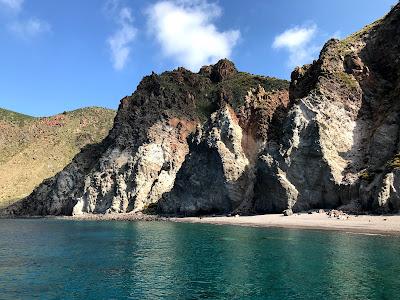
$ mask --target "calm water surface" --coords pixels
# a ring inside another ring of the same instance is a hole
[[[83,222],[58,220],[0,220],[0,299],[169,299],[399,299],[400,295],[400,238],[394,237],[357,235],[337,232],[250,228],[196,224],[180,224],[165,222]]]

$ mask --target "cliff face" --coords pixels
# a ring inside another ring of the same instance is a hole
[[[84,148],[64,170],[38,187],[30,196],[8,209],[11,214],[56,215],[90,213],[114,213],[142,211],[156,208],[158,203],[163,212],[180,213],[193,213],[230,210],[240,206],[243,190],[251,196],[251,186],[246,185],[254,181],[256,155],[266,143],[270,123],[278,123],[288,103],[288,82],[281,80],[238,72],[230,61],[222,60],[215,65],[203,67],[197,75],[182,68],[159,75],[153,74],[143,79],[133,95],[122,100],[113,127],[109,135],[102,143]],[[183,197],[176,193],[181,185],[187,185],[187,194],[193,187],[193,194],[181,208],[178,200]],[[198,186],[210,182],[210,188],[204,191],[204,186]],[[193,178],[187,178],[186,172],[193,172]],[[213,201],[218,193],[220,200]]]
[[[145,77],[133,95],[122,100],[114,126],[109,135],[102,143],[85,148],[64,170],[38,187],[33,194],[7,210],[11,214],[51,214],[112,213],[144,211],[156,211],[169,214],[244,213],[280,212],[286,209],[298,211],[314,208],[340,208],[352,211],[369,210],[390,212],[400,209],[400,127],[400,64],[400,6],[398,5],[386,17],[344,40],[330,40],[322,49],[319,59],[293,72],[290,86],[284,81],[238,72],[231,62],[223,59],[215,65],[203,67],[197,75],[181,68],[171,72]]]
[[[362,210],[397,211],[400,205],[399,198],[398,172],[395,159],[400,150],[399,137],[400,99],[399,62],[400,7],[398,4],[389,15],[342,41],[332,40],[325,45],[318,60],[311,65],[298,68],[293,72],[290,90],[290,97],[295,103],[289,112],[280,137],[269,142],[259,159],[259,175],[256,186],[255,209],[263,211],[280,211],[286,208],[291,208],[296,211],[314,208],[334,208],[339,206],[352,211]]]

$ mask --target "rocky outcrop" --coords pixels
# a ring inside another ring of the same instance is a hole
[[[158,122],[148,129],[148,140],[139,146],[134,152],[129,149],[122,150],[114,147],[107,149],[100,159],[100,164],[96,169],[86,176],[83,195],[79,197],[73,211],[75,215],[83,212],[92,213],[117,213],[131,211],[141,211],[151,204],[158,201],[162,194],[171,190],[177,173],[189,150],[186,141],[187,135],[192,131],[193,122],[173,118],[165,122]]]
[[[399,211],[400,129],[400,49],[396,37],[400,36],[400,5],[396,5],[387,16],[346,39],[328,41],[314,63],[297,69],[293,72],[290,88],[285,81],[239,72],[231,61],[222,60],[213,66],[205,66],[196,75],[182,68],[159,75],[155,74],[144,78],[133,95],[122,99],[111,134],[101,143],[84,149],[66,169],[37,188],[33,194],[6,211],[13,214],[62,214],[143,212],[157,211],[164,214],[191,215],[218,213],[259,213],[284,212],[288,215],[295,212],[317,208],[338,208],[348,211],[371,210],[383,212]]]
[[[250,90],[246,96],[243,104],[236,113],[230,105],[226,104],[213,114],[208,122],[203,126],[198,128],[191,138],[189,154],[177,176],[174,187],[171,192],[165,194],[159,204],[161,211],[172,214],[186,214],[233,212],[253,212],[253,193],[256,176],[256,163],[259,154],[265,145],[267,139],[269,126],[278,122],[272,118],[288,106],[288,95],[287,91],[266,92],[264,88],[259,86],[254,89]]]
[[[259,173],[256,186],[255,208],[257,211],[276,212],[288,209],[299,211],[315,208],[333,208],[341,206],[351,210],[355,209],[385,211],[398,210],[398,184],[395,180],[396,175],[389,170],[387,164],[399,150],[400,123],[399,96],[399,44],[392,39],[400,34],[400,6],[398,5],[385,18],[342,41],[332,40],[325,45],[318,60],[311,65],[296,69],[293,73],[290,94],[291,98],[295,103],[289,112],[280,137],[269,141],[259,160]]]
[[[132,96],[124,98],[121,102],[114,126],[109,135],[102,143],[83,150],[64,170],[38,187],[32,195],[6,210],[12,214],[57,215],[91,213],[118,213],[148,211],[158,207],[163,213],[190,214],[206,213],[214,211],[223,212],[241,208],[251,209],[252,187],[254,180],[256,155],[265,144],[269,124],[282,117],[282,109],[288,105],[288,85],[286,81],[238,72],[233,63],[227,60],[222,60],[215,65],[203,67],[197,75],[182,68],[159,75],[155,74],[144,78]],[[185,195],[181,194],[181,187],[187,190]],[[204,183],[210,188],[204,190]],[[182,197],[188,198],[181,202]]]

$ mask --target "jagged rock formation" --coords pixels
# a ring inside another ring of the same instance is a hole
[[[400,98],[399,63],[400,6],[398,5],[384,19],[380,20],[342,41],[332,39],[324,46],[319,59],[312,64],[297,69],[293,72],[290,93],[291,99],[295,102],[289,113],[280,137],[269,142],[259,160],[259,177],[256,185],[255,210],[260,211],[281,211],[287,208],[299,211],[314,208],[332,208],[340,206],[350,210],[364,210],[397,211],[400,205],[399,198],[398,172],[389,163],[399,151]]]
[[[243,106],[236,112],[227,104],[223,106],[211,116],[210,120],[202,127],[198,127],[196,133],[190,138],[190,151],[182,167],[178,172],[174,187],[171,192],[164,194],[159,206],[162,212],[173,214],[192,214],[218,212],[230,212],[234,211],[249,212],[253,211],[253,189],[256,178],[256,163],[260,152],[265,145],[268,135],[269,125],[276,125],[281,120],[282,112],[286,110],[288,105],[288,92],[284,90],[272,92],[267,92],[260,86],[249,91],[245,98]]]
[[[109,213],[134,212],[152,209],[158,202],[163,203],[164,207],[173,207],[173,195],[187,167],[191,165],[189,157],[196,157],[208,164],[208,170],[203,166],[193,166],[198,170],[214,174],[217,181],[222,184],[215,189],[227,190],[221,201],[232,203],[221,208],[211,203],[202,208],[206,212],[214,210],[222,211],[239,206],[240,194],[251,180],[239,178],[245,174],[254,177],[254,167],[249,168],[250,164],[254,166],[255,156],[265,143],[270,121],[280,119],[283,115],[282,110],[288,105],[288,82],[281,80],[238,72],[233,64],[227,60],[222,60],[215,65],[203,67],[197,75],[182,68],[159,75],[153,74],[144,78],[133,95],[122,100],[116,117],[114,126],[109,135],[102,143],[86,148],[59,174],[43,183],[28,197],[7,210],[11,214],[56,215],[90,213]],[[201,151],[203,144],[216,154],[215,161],[208,161],[208,156],[203,157]],[[197,213],[200,208],[195,208],[178,213]],[[219,172],[218,164],[225,167],[223,174]],[[198,200],[201,201],[211,195],[211,189],[208,194]],[[240,179],[239,186],[233,182]],[[175,208],[168,211],[175,212]]]
[[[213,66],[204,66],[197,75],[181,68],[171,72],[145,77],[133,95],[122,100],[114,126],[109,135],[103,142],[85,149],[58,175],[42,184],[33,194],[6,211],[15,214],[54,214],[111,213],[145,211],[186,215],[235,212],[250,213],[303,211],[314,208],[340,208],[352,211],[369,210],[388,212],[400,210],[399,184],[400,164],[400,60],[400,5],[396,5],[387,16],[344,40],[330,40],[322,49],[319,59],[293,72],[290,89],[285,81],[238,72],[231,61],[222,60]]]

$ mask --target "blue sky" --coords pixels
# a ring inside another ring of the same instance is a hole
[[[195,71],[203,64],[212,63],[222,57],[230,57],[240,70],[288,79],[295,65],[311,62],[315,58],[325,41],[332,37],[344,37],[379,18],[389,11],[396,0],[338,0],[332,1],[310,0],[305,1],[285,0],[254,0],[250,1],[234,0],[174,0],[168,1],[116,0],[0,0],[0,107],[36,116],[43,116],[87,106],[117,107],[121,98],[132,93],[143,76],[154,71],[159,73],[182,65]]]

